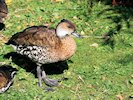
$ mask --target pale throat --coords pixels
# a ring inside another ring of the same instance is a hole
[[[63,29],[57,29],[56,32],[58,37],[62,38],[66,36],[68,33],[68,31]]]

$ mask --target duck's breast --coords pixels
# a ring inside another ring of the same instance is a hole
[[[68,37],[65,38],[61,40],[62,42],[62,47],[61,45],[59,52],[58,50],[58,54],[60,57],[59,56],[60,60],[66,60],[70,58],[72,55],[73,57],[73,55],[76,51],[76,44],[73,38],[68,36]]]

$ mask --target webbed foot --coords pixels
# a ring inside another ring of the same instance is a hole
[[[45,83],[46,85],[51,86],[58,86],[59,85],[58,80],[48,78],[47,76],[46,78],[46,74],[45,71],[42,71],[42,79]]]

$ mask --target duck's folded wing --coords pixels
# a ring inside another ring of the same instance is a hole
[[[28,28],[27,28],[21,32],[17,33],[10,38],[10,39],[6,44],[21,45],[28,45],[33,46],[31,45],[46,47],[47,45],[47,47],[49,46],[53,47],[57,45],[56,44],[60,42],[58,37],[56,36],[55,31],[55,30],[50,29],[44,26],[33,26]]]

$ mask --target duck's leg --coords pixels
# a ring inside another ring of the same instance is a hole
[[[46,85],[51,86],[58,86],[58,80],[51,79],[47,77],[45,72],[46,71],[42,70],[42,79],[45,83]]]
[[[38,82],[40,88],[41,86],[42,88],[42,72],[41,65],[38,64],[37,69],[36,68],[37,72],[38,81],[39,83]]]

